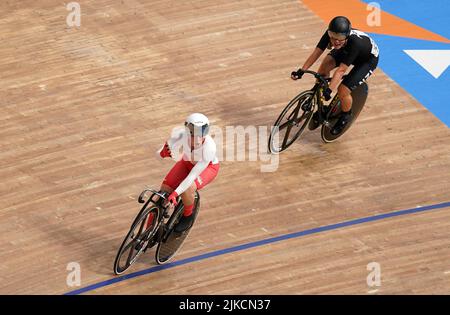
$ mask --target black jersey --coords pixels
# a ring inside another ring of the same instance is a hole
[[[342,62],[348,66],[352,64],[356,66],[367,62],[373,58],[378,57],[379,51],[378,47],[374,41],[365,33],[356,29],[352,29],[345,46],[339,49],[343,51],[345,55]],[[320,50],[331,49],[331,42],[327,30],[322,37],[317,45]]]

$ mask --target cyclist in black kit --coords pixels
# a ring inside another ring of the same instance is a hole
[[[373,72],[377,68],[379,51],[375,42],[366,33],[351,28],[351,22],[345,17],[341,16],[337,16],[330,21],[328,29],[323,35],[312,54],[307,59],[302,68],[291,73],[291,78],[294,80],[300,79],[304,73],[304,71],[309,69],[319,58],[325,50],[333,48],[329,54],[324,59],[319,68],[318,73],[326,77],[330,77],[330,71],[337,68],[327,89],[323,93],[325,100],[331,99],[331,94],[337,90],[341,103],[343,112],[336,124],[332,128],[331,133],[335,135],[339,134],[352,119],[352,100],[351,91],[364,82]],[[315,129],[319,126],[317,111],[313,116],[309,128],[311,130]],[[350,65],[355,65],[349,73],[340,84],[343,76]],[[325,110],[329,106],[324,106]]]

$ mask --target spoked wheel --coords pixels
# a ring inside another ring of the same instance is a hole
[[[114,273],[117,275],[121,274],[127,270],[138,258],[145,250],[148,243],[152,238],[156,231],[160,218],[159,219],[160,212],[158,207],[152,206],[151,208],[141,211],[138,215],[133,223],[118,252],[114,264]]]
[[[155,259],[158,264],[164,264],[170,261],[175,255],[179,251],[188,235],[192,227],[185,231],[181,233],[174,231],[175,227],[182,215],[184,210],[184,206],[177,209],[172,215],[166,225],[166,230],[162,239],[158,245],[155,256]],[[200,206],[200,197],[197,191],[196,193],[195,199],[194,216],[194,224],[198,214]]]
[[[277,154],[288,148],[293,142],[299,138],[308,124],[313,114],[314,104],[313,102],[314,98],[314,91],[305,91],[296,96],[294,99],[289,102],[276,121],[270,135],[268,146],[269,152]]]
[[[352,107],[353,116],[352,120],[339,134],[335,135],[331,134],[331,130],[339,119],[341,113],[342,113],[340,100],[330,102],[335,105],[333,105],[327,115],[326,121],[329,122],[322,125],[321,134],[322,140],[327,143],[333,142],[344,134],[351,126],[356,120],[365,104],[368,94],[368,87],[366,83],[364,83],[351,92],[353,100]]]

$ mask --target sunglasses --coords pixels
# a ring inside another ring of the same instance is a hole
[[[345,41],[347,38],[348,37],[344,34],[337,33],[329,31],[328,30],[328,34],[331,39],[339,41]]]
[[[194,126],[194,125],[189,123],[185,123],[185,127],[189,130],[190,135],[194,137],[204,137],[208,134],[209,128],[208,124],[200,127]]]

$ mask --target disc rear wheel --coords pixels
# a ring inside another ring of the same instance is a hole
[[[367,99],[368,93],[368,87],[366,83],[363,83],[354,90],[353,90],[351,94],[353,99],[352,108],[353,117],[351,122],[347,124],[343,130],[338,134],[334,135],[330,132],[338,120],[342,112],[341,107],[341,101],[337,99],[335,102],[334,100],[330,103],[334,104],[331,108],[327,115],[326,119],[327,123],[322,125],[321,134],[322,140],[327,143],[333,142],[343,135],[347,131],[348,131],[354,122],[355,122],[363,108]],[[337,94],[335,97],[337,98]]]
[[[156,252],[155,257],[156,262],[161,265],[169,262],[176,254],[180,250],[192,227],[185,231],[181,233],[176,232],[174,229],[182,215],[185,207],[181,207],[178,211],[174,212],[169,220],[166,225],[166,229],[163,237],[158,245]],[[200,197],[197,191],[196,193],[194,211],[192,215],[194,215],[194,224],[200,208]]]

